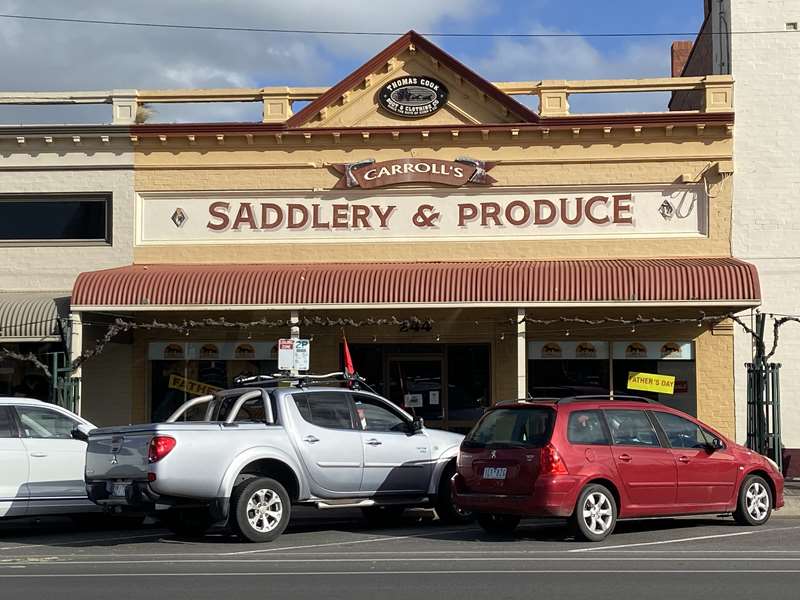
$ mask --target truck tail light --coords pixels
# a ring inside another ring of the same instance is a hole
[[[150,443],[148,451],[148,463],[154,463],[160,461],[172,451],[176,444],[176,440],[172,437],[168,436],[155,436]]]
[[[569,474],[566,465],[555,447],[550,443],[541,448],[540,470],[540,474],[545,475],[562,475]]]

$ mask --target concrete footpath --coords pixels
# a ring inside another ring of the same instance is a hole
[[[784,494],[785,506],[775,514],[782,516],[800,516],[800,480],[785,480]]]

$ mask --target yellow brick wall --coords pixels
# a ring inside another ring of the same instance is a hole
[[[725,329],[716,331],[706,331],[696,339],[697,407],[697,418],[716,428],[725,435],[735,440],[734,388],[733,361],[733,329]]]

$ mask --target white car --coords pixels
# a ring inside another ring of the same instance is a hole
[[[84,477],[87,433],[95,426],[65,409],[39,400],[0,397],[0,517],[37,516],[59,514],[77,514],[97,511],[98,507],[87,499]]]

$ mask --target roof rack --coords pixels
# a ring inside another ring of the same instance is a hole
[[[296,375],[288,375],[284,373],[277,373],[270,375],[260,375],[234,378],[234,384],[243,386],[278,387],[282,385],[295,386],[301,388],[330,383],[340,383],[347,382],[355,389],[362,389],[377,395],[381,395],[368,384],[366,380],[356,373],[351,375],[344,372],[333,372],[319,375],[312,374]]]
[[[532,403],[541,402],[557,403],[559,400],[559,398],[553,397],[528,397],[526,398],[515,399],[507,400],[502,400],[497,402],[492,406],[498,406],[516,404],[528,404]]]
[[[647,398],[641,396],[616,394],[612,395],[592,394],[594,395],[587,395],[571,396],[559,399],[555,402],[565,404],[575,402],[600,401],[623,401],[642,402],[652,404],[660,404],[658,401]]]

